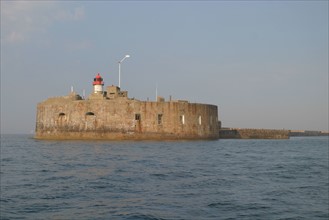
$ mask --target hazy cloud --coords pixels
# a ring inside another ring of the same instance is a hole
[[[85,16],[84,7],[77,7],[71,10],[69,9],[64,9],[58,2],[54,1],[1,1],[1,24],[2,30],[1,35],[1,39],[8,43],[19,43],[27,41],[39,34],[43,32],[47,31],[48,27],[54,22],[59,21],[77,21],[82,20]]]
[[[6,37],[6,41],[9,42],[22,42],[26,39],[25,38],[22,33],[18,33],[18,32],[13,31]]]
[[[83,40],[79,41],[70,43],[67,47],[68,50],[81,50],[91,48],[92,46],[91,42],[87,40]]]
[[[55,19],[61,21],[77,21],[82,20],[85,16],[85,14],[84,7],[81,6],[76,8],[72,11],[65,9],[63,9],[59,10],[55,16]]]
[[[2,37],[5,41],[10,43],[23,42],[29,39],[33,33],[43,31],[50,24],[51,20],[49,16],[49,13],[54,6],[53,2],[19,1],[6,1],[1,3],[1,11],[2,17],[1,21],[2,31]]]

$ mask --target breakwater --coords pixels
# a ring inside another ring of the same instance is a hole
[[[290,135],[290,130],[267,129],[253,129],[247,128],[249,129],[241,128],[221,128],[219,132],[219,135],[221,139],[289,139]]]
[[[290,136],[329,136],[329,132],[327,131],[319,131],[303,130],[291,130],[290,132]]]

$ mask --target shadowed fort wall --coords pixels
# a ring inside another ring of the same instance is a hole
[[[162,102],[153,102],[136,100],[125,97],[119,97],[112,99],[106,99],[106,97],[96,94],[95,98],[83,100],[78,96],[74,95],[48,99],[37,106],[36,138],[43,139],[111,139],[115,140],[124,139],[217,139],[219,136],[218,113],[217,106],[176,101]]]

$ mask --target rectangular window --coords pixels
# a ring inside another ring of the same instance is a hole
[[[161,125],[162,124],[162,120],[163,114],[158,114],[158,125]]]
[[[135,114],[135,120],[140,120],[141,119],[141,115],[139,114]]]
[[[201,125],[202,122],[201,115],[199,115],[198,120],[199,125]]]
[[[182,115],[180,117],[181,124],[184,125],[185,123],[185,117],[186,116]]]

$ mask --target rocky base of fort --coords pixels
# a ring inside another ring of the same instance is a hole
[[[142,133],[136,132],[110,132],[86,131],[84,132],[37,132],[34,137],[35,139],[46,140],[191,140],[210,139],[217,140],[219,136],[213,135],[206,135],[208,136],[200,135],[181,135],[173,133],[153,132]]]

